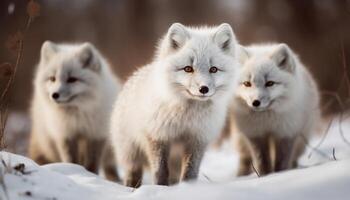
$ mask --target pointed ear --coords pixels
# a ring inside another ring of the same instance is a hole
[[[100,69],[100,64],[96,56],[97,52],[95,48],[91,43],[87,42],[83,44],[82,43],[80,51],[78,52],[79,56],[79,59],[81,63],[83,68],[87,68],[91,69],[95,71],[99,71]]]
[[[279,44],[273,52],[270,57],[275,62],[278,67],[284,70],[291,72],[293,72],[295,67],[294,59],[292,53],[290,49],[287,44],[281,43],[283,44]]]
[[[58,52],[58,46],[54,43],[50,41],[45,41],[42,46],[41,49],[41,59],[44,61],[48,61],[54,54]]]
[[[225,52],[229,52],[234,53],[235,50],[236,38],[230,25],[226,23],[222,23],[217,29],[217,30],[214,35],[214,42],[218,45],[220,49]]]
[[[250,57],[251,56],[247,49],[243,46],[241,45],[237,45],[237,51],[239,63],[244,64]]]
[[[185,26],[179,23],[173,23],[169,29],[167,34],[170,45],[170,47],[172,50],[176,50],[182,47],[185,43],[190,37],[190,36]]]

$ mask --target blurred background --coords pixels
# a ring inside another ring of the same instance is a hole
[[[39,58],[40,47],[45,40],[50,40],[56,42],[81,42],[88,41],[96,45],[113,66],[114,71],[124,80],[138,67],[150,62],[154,53],[157,41],[167,30],[170,25],[175,22],[180,22],[186,25],[217,25],[224,22],[231,24],[241,44],[246,45],[253,43],[268,42],[282,42],[286,43],[299,54],[301,59],[311,71],[316,79],[322,92],[322,107],[325,114],[333,114],[346,109],[350,92],[348,73],[350,58],[350,0],[200,0],[45,0],[37,0],[35,6],[28,9],[28,0],[0,0],[0,70],[1,74],[0,87],[1,91],[6,90],[6,83],[12,77],[13,67],[16,63],[20,44],[18,40],[23,40],[23,49],[16,74],[5,98],[1,98],[1,129],[5,136],[6,149],[13,152],[26,154],[26,143],[30,128],[30,121],[28,117],[28,110],[32,93],[32,82],[34,70]],[[31,21],[26,31],[29,16]]]

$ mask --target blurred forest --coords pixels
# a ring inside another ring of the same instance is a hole
[[[215,25],[226,22],[231,24],[240,42],[244,45],[261,42],[285,42],[299,54],[302,60],[310,69],[317,80],[323,94],[323,108],[326,113],[332,113],[340,110],[339,101],[346,106],[346,101],[350,95],[349,80],[343,77],[347,77],[350,60],[350,0],[206,0],[82,0],[38,0],[40,7],[40,14],[31,24],[26,34],[23,49],[23,55],[13,85],[10,90],[8,108],[12,111],[20,111],[27,112],[31,98],[33,73],[39,58],[40,47],[45,40],[50,40],[56,42],[78,42],[89,41],[97,46],[114,67],[114,71],[124,80],[129,75],[138,67],[151,61],[157,41],[172,23],[180,22],[186,25]],[[18,31],[26,26],[27,10],[27,0],[0,0],[0,63],[14,63],[16,59],[11,50],[6,44]],[[0,80],[2,90],[7,80]]]

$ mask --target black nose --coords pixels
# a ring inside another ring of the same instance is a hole
[[[254,100],[252,104],[254,107],[259,107],[260,103],[260,101],[258,100]]]
[[[209,88],[206,86],[201,86],[199,90],[200,93],[205,94],[209,92]]]
[[[53,93],[52,96],[53,99],[58,99],[59,97],[59,93]]]

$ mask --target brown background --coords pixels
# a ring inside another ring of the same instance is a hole
[[[89,0],[83,1],[75,0],[48,0],[39,2],[41,6],[40,14],[31,25],[25,37],[23,56],[14,84],[10,92],[10,110],[27,111],[31,95],[32,87],[33,70],[39,58],[40,45],[46,40],[51,40],[57,42],[70,42],[89,41],[95,44],[105,55],[113,65],[115,70],[123,79],[138,67],[151,61],[158,38],[165,33],[172,22],[180,22],[186,25],[215,25],[225,22],[230,23],[242,44],[247,44],[259,42],[284,42],[290,45],[300,56],[303,62],[310,68],[320,85],[321,91],[336,91],[341,83],[341,78],[344,73],[342,61],[344,59],[349,63],[350,41],[350,0],[264,0],[212,0],[208,1],[200,0]],[[24,28],[27,17],[26,10],[27,0],[0,0],[0,62],[14,62],[14,57],[4,45],[9,36]],[[338,91],[344,100],[348,95],[345,85]],[[338,107],[335,100],[332,105],[325,110],[334,112]],[[12,14],[7,11],[11,3],[16,6]],[[327,102],[334,97],[329,96],[324,98]],[[0,89],[4,87],[4,81],[1,81]],[[344,46],[344,58],[341,46]]]

